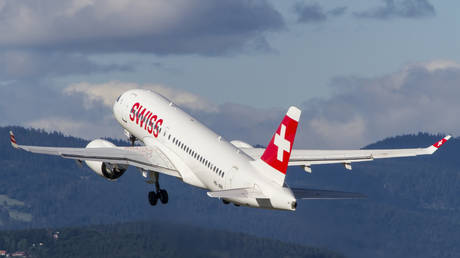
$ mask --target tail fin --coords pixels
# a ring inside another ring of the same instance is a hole
[[[274,176],[274,180],[278,183],[283,184],[287,169],[296,133],[297,128],[301,113],[301,110],[293,106],[291,106],[288,111],[271,140],[265,151],[261,157],[261,159],[268,167]]]

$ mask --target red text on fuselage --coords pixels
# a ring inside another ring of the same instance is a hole
[[[163,119],[159,119],[157,115],[154,114],[146,108],[142,106],[139,102],[136,102],[132,107],[131,109],[130,116],[129,116],[131,121],[135,122],[142,128],[155,137],[158,137],[159,132],[159,128],[163,123]]]

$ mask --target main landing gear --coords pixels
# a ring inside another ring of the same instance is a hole
[[[151,184],[155,184],[155,191],[151,191],[148,193],[148,197],[149,203],[153,206],[155,206],[158,202],[159,199],[162,204],[167,204],[169,200],[167,191],[165,189],[161,189],[159,183],[159,173],[157,172],[146,171],[141,169],[143,173],[144,177],[148,178],[147,183]],[[125,128],[124,132],[132,146],[135,146],[135,143],[138,139],[128,131]]]
[[[155,185],[155,191],[151,191],[148,193],[148,197],[149,203],[153,206],[155,206],[157,203],[159,199],[162,204],[167,204],[168,202],[168,194],[166,190],[165,189],[161,189],[159,183],[159,174],[158,172],[154,172],[154,176],[153,177]]]

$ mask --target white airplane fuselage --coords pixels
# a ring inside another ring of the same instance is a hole
[[[219,191],[230,189],[254,187],[261,190],[267,198],[226,198],[226,200],[236,204],[263,208],[287,210],[296,210],[296,200],[292,192],[289,188],[281,186],[272,180],[272,174],[264,170],[262,166],[235,146],[217,134],[162,96],[151,91],[138,89],[128,91],[121,95],[113,107],[114,116],[124,129],[148,146],[155,146],[160,149],[176,168],[182,176],[182,181],[188,184],[213,191]]]

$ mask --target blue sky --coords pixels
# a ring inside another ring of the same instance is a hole
[[[457,15],[460,5],[459,1],[408,0],[336,1],[248,1],[176,0],[172,1],[84,0],[43,0],[37,1],[15,0],[0,0],[0,57],[0,114],[3,125],[13,124],[59,130],[87,138],[105,136],[121,137],[121,131],[112,118],[108,102],[127,87],[153,88],[172,98],[217,131],[230,139],[237,138],[253,143],[264,143],[269,138],[284,112],[292,104],[304,110],[297,146],[329,148],[359,147],[388,136],[421,131],[455,133],[460,131],[460,124],[455,121],[460,80],[459,21]]]

